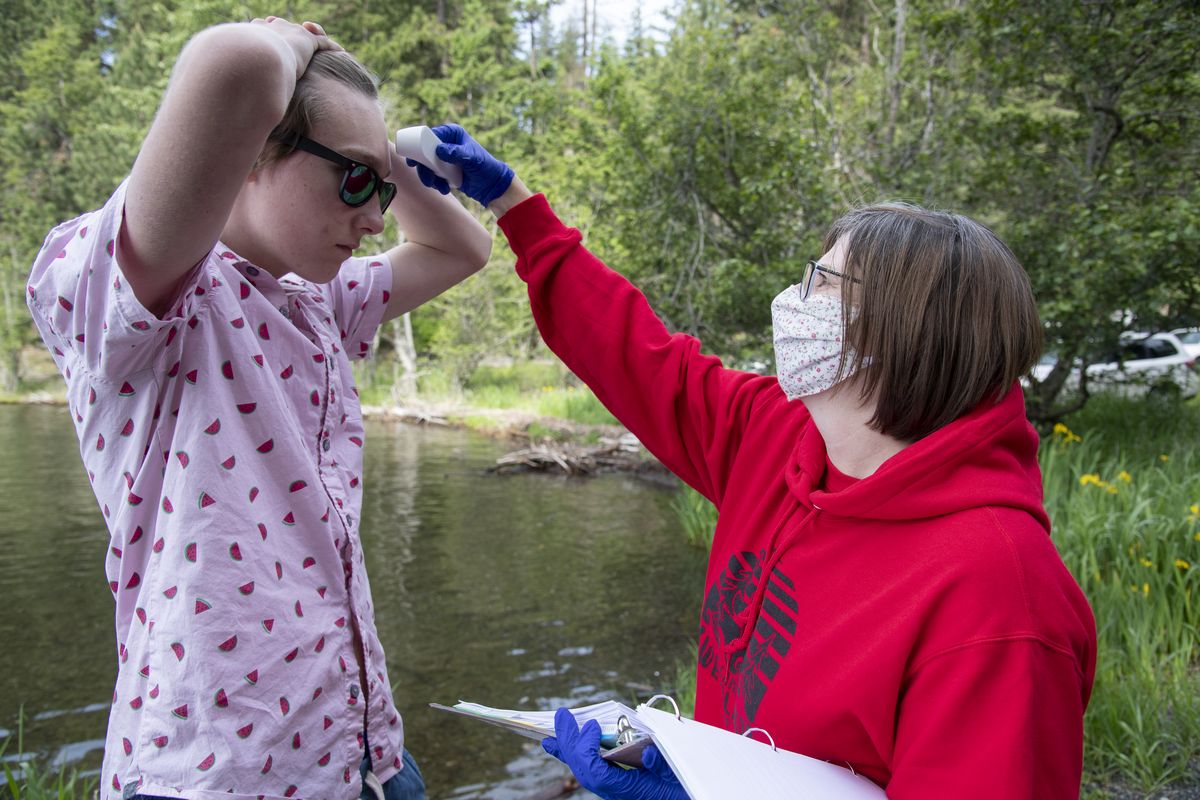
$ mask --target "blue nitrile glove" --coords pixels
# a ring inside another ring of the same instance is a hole
[[[514,176],[513,170],[505,163],[495,158],[468,134],[465,129],[456,124],[445,124],[430,129],[444,143],[437,146],[436,155],[443,160],[461,167],[463,173],[462,192],[486,207],[507,190]],[[419,178],[426,187],[434,188],[446,195],[450,188],[446,180],[438,176],[425,166],[411,159],[406,159],[406,163],[417,168]]]
[[[657,749],[652,744],[643,751],[643,769],[625,769],[602,759],[599,754],[600,728],[596,720],[588,720],[580,730],[574,717],[567,708],[559,708],[555,715],[555,736],[542,739],[542,747],[546,752],[563,762],[571,769],[581,786],[604,800],[688,800],[688,796]]]

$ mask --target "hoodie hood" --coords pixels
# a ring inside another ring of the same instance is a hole
[[[886,461],[873,473],[838,493],[813,488],[822,484],[826,467],[826,446],[818,430],[812,424],[805,426],[788,465],[787,483],[792,494],[801,505],[840,516],[876,520],[913,520],[930,518],[984,506],[1017,508],[1029,512],[1048,533],[1051,524],[1043,506],[1041,476],[1037,461],[1038,436],[1026,418],[1023,392],[1015,384],[998,403],[986,400],[969,413],[907,447]]]
[[[768,546],[762,575],[770,575],[776,564],[818,515],[827,514],[852,519],[879,521],[905,521],[930,519],[977,507],[1010,507],[1028,512],[1048,534],[1051,526],[1042,503],[1043,494],[1037,458],[1038,436],[1026,418],[1023,392],[1015,384],[999,402],[984,401],[973,411],[895,454],[870,475],[837,493],[814,488],[823,485],[827,456],[824,440],[812,422],[803,427],[786,474],[788,489],[799,504],[794,514],[777,530]],[[734,618],[740,632],[724,645],[727,655],[744,649],[750,642],[766,593],[767,579],[760,580],[747,606]]]

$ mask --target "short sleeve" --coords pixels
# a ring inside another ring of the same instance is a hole
[[[370,356],[376,333],[381,323],[389,301],[392,282],[391,267],[385,254],[366,258],[352,258],[344,262],[336,278],[326,286],[344,350],[350,359],[362,359]]]
[[[123,219],[126,179],[102,207],[58,226],[49,233],[33,264],[27,288],[27,303],[44,341],[60,361],[69,352],[93,374],[101,376],[136,372],[153,366],[179,332],[178,327],[197,312],[205,293],[197,288],[205,267],[199,265],[181,280],[178,294],[167,315],[160,319],[141,305],[127,282],[116,257],[116,242]]]

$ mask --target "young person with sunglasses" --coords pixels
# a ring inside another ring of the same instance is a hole
[[[139,798],[423,798],[421,774],[407,751],[375,622],[359,536],[363,423],[349,361],[369,356],[378,325],[423,303],[485,266],[491,237],[457,201],[429,194],[394,152],[372,76],[316,25],[273,18],[203,30],[184,48],[131,173],[102,208],[54,228],[34,264],[27,298],[33,317],[65,378],[84,463],[112,538],[105,568],[116,605],[117,673],[100,784],[104,800]],[[390,208],[407,242],[374,257],[354,257],[364,238],[379,234]]]
[[[989,229],[965,217],[897,203],[854,209],[831,225],[820,255],[771,303],[777,376],[761,376],[725,368],[690,336],[669,333],[637,289],[583,248],[580,233],[559,221],[543,196],[534,194],[458,126],[441,126],[438,156],[464,168],[464,191],[501,182],[507,190],[475,196],[492,210],[515,253],[537,324],[547,343],[656,457],[719,508],[700,619],[695,718],[735,732],[762,727],[783,748],[846,766],[884,786],[890,798],[1078,798],[1081,781],[1083,718],[1094,678],[1097,633],[1089,604],[1052,545],[1037,461],[1038,437],[1027,420],[1018,379],[1040,354],[1041,327],[1027,276],[1012,253]],[[607,800],[683,800],[687,796],[653,748],[643,770],[624,771],[598,758],[599,729],[560,710],[546,750],[569,764],[582,785]],[[445,192],[445,182],[419,166],[422,181]]]

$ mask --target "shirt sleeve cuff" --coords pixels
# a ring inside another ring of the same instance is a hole
[[[540,243],[566,237],[580,239],[580,233],[562,222],[551,208],[544,194],[538,193],[516,205],[498,219],[498,225],[505,235],[518,260],[517,273],[523,279],[527,279],[527,272],[534,262],[530,257],[532,250]]]

